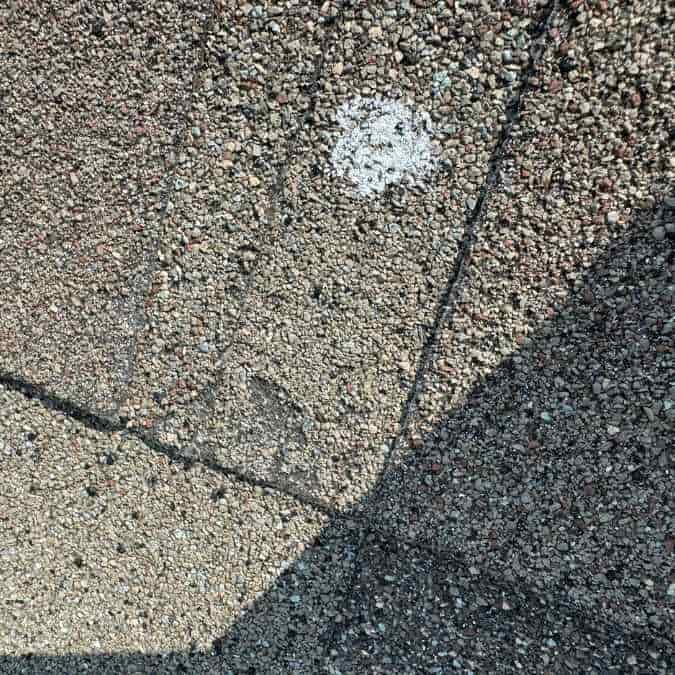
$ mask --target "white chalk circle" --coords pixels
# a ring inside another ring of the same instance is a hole
[[[334,148],[331,157],[334,174],[354,183],[361,197],[383,192],[388,185],[407,181],[419,184],[431,173],[436,163],[433,153],[431,120],[428,113],[418,113],[398,102],[379,98],[363,98],[358,96],[340,106],[337,112],[337,121],[343,131]]]

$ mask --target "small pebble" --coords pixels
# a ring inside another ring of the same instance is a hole
[[[665,239],[666,235],[666,229],[662,226],[658,226],[653,229],[652,233],[655,240],[659,241],[663,241]]]

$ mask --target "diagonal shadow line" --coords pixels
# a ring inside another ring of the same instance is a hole
[[[531,87],[529,80],[535,73],[536,65],[545,47],[548,28],[558,10],[558,0],[550,0],[541,12],[539,20],[531,29],[532,43],[528,57],[528,64],[521,75],[517,93],[506,106],[506,122],[502,126],[498,140],[488,162],[486,177],[481,186],[477,201],[466,221],[464,231],[456,260],[436,309],[433,325],[421,354],[412,385],[403,406],[398,425],[398,432],[386,455],[381,474],[366,501],[367,507],[378,501],[383,478],[387,475],[389,466],[400,450],[400,446],[407,433],[411,420],[416,412],[417,401],[424,387],[425,378],[433,357],[433,351],[438,342],[442,326],[448,324],[456,307],[456,299],[465,270],[470,261],[479,226],[484,222],[488,198],[497,183],[506,145],[520,116],[523,97]],[[358,564],[362,542],[358,545],[357,562],[353,569],[354,580],[359,571]],[[327,651],[335,638],[333,634],[328,641]]]
[[[546,34],[551,22],[558,11],[558,0],[550,0],[541,12],[540,20],[531,28],[532,42],[527,66],[521,76],[517,93],[506,106],[506,120],[501,129],[500,136],[488,161],[486,177],[481,186],[476,204],[468,216],[456,260],[436,309],[433,326],[423,349],[410,391],[404,404],[398,426],[398,432],[386,461],[385,470],[389,462],[396,454],[402,438],[406,435],[410,422],[416,411],[416,403],[424,387],[425,376],[433,357],[433,350],[437,344],[442,327],[450,322],[452,314],[456,307],[456,298],[466,267],[469,263],[479,227],[484,223],[487,208],[488,198],[497,185],[506,147],[515,126],[519,120],[523,98],[532,87],[528,82],[535,73],[536,64],[543,51],[546,40]]]
[[[675,646],[673,638],[666,626],[660,629],[652,627],[644,629],[625,627],[604,619],[579,604],[567,599],[566,580],[555,585],[552,593],[555,597],[554,609],[573,614],[579,631],[596,634],[600,625],[629,651],[639,652],[653,641]],[[586,284],[591,285],[598,269],[604,267],[614,270],[627,261],[626,267],[636,273],[631,247],[638,241],[637,231],[645,229],[637,224],[627,239],[614,243],[586,275]],[[510,584],[496,574],[488,573],[473,584],[478,588],[495,588],[525,597],[525,603],[532,605],[541,599],[541,591],[535,586]],[[511,361],[507,359],[497,372],[476,386],[473,394],[462,408],[452,414],[451,419],[460,418],[462,413],[472,405],[472,399],[486,390],[497,389],[501,391],[508,389],[511,376]],[[411,541],[406,544],[428,559],[434,560],[440,567],[468,567],[470,563],[468,556],[451,550],[440,553],[432,547],[422,543]],[[237,626],[245,640],[244,634],[257,615],[268,616],[274,614],[274,593],[269,592],[266,597],[240,618]],[[360,535],[358,544],[353,547],[358,555],[367,536],[378,536],[377,529],[368,518],[368,509],[358,504],[353,510],[355,519],[361,518],[365,534]],[[216,650],[226,655],[231,653],[238,637],[235,628],[220,640],[216,641]],[[341,522],[331,524],[319,538],[325,542],[335,538],[349,540],[350,536],[344,536]],[[394,548],[407,545],[394,533],[385,531],[379,534],[386,543]],[[558,332],[564,335],[573,334],[576,316],[572,320],[564,319]],[[651,233],[646,233],[648,254],[643,253],[645,258],[657,256],[658,244],[650,239]],[[405,483],[401,482],[401,493],[396,495],[396,501],[405,504],[408,500]],[[413,473],[417,472],[418,456],[414,455],[404,463],[408,467],[414,467]],[[352,581],[346,585],[342,603],[352,595]],[[671,249],[664,265],[672,267],[674,253]],[[377,500],[378,494],[372,491],[363,501]],[[672,270],[669,277],[666,271],[663,276],[663,289],[672,277]],[[333,628],[321,636],[332,642]],[[437,430],[430,434],[433,443],[438,443]],[[650,223],[652,213],[638,215],[638,221],[647,216]],[[385,483],[392,480],[391,474],[382,478]],[[561,353],[565,352],[565,345],[560,345],[559,349]],[[498,401],[501,397],[496,394],[492,397]],[[617,316],[615,321],[620,321],[625,317]],[[251,664],[258,656],[253,653]],[[288,657],[286,663],[292,663],[292,657]],[[616,324],[611,330],[618,332]],[[538,341],[547,342],[545,336]],[[556,327],[555,320],[549,324]],[[283,669],[277,672],[291,672]],[[573,301],[570,306],[576,309]],[[259,672],[253,668],[250,672]],[[280,577],[278,584],[283,584]],[[400,472],[405,476],[406,470]],[[568,353],[566,360],[571,359]]]
[[[504,127],[501,139],[490,162],[491,169],[481,191],[480,198],[466,226],[458,261],[437,312],[431,338],[425,346],[415,379],[402,413],[398,434],[393,444],[382,473],[369,493],[362,501],[363,505],[357,514],[364,522],[364,528],[356,547],[356,559],[347,588],[347,592],[342,599],[341,609],[350,602],[354,603],[354,596],[363,591],[356,582],[361,570],[361,566],[368,540],[378,535],[395,538],[388,545],[395,547],[399,545],[398,532],[381,532],[374,523],[373,511],[377,509],[382,499],[381,491],[392,478],[388,469],[415,413],[416,398],[422,389],[427,368],[440,326],[451,321],[453,306],[452,300],[457,284],[461,280],[463,267],[469,261],[477,224],[484,215],[483,203],[491,186],[495,182],[500,163],[502,147],[507,142],[511,123]],[[468,565],[466,557],[458,553],[446,552],[442,556],[430,545],[426,545],[410,540],[407,545],[440,564]],[[594,624],[598,623],[597,617],[590,617],[576,605],[559,600],[558,607],[573,610],[584,627],[592,632]],[[329,659],[341,626],[334,623],[325,636],[325,647],[324,658]],[[634,630],[624,630],[612,624],[605,624],[610,626],[610,631],[621,636],[633,643],[642,634]],[[515,589],[493,575],[487,574],[487,583],[499,588],[514,591]],[[484,381],[475,388],[473,395],[480,397],[480,392],[488,385]],[[537,597],[535,590],[526,587],[526,594],[531,598]],[[675,646],[675,639],[664,631],[662,636]],[[526,77],[517,102],[527,87]],[[611,246],[608,255],[613,255],[618,246]],[[663,212],[663,204],[657,210],[658,218]],[[477,584],[484,588],[486,582],[482,581]],[[560,589],[557,596],[561,597],[565,594]],[[506,366],[513,365],[506,359]],[[406,471],[401,471],[404,480]],[[546,19],[541,25],[546,26]]]
[[[0,386],[23,395],[28,399],[37,400],[47,409],[60,412],[93,430],[109,434],[120,433],[124,436],[136,438],[153,451],[166,456],[173,462],[183,464],[186,470],[198,463],[219,474],[254,487],[259,487],[282,493],[327,515],[335,517],[336,513],[332,507],[323,501],[271,480],[260,479],[249,475],[242,471],[225,466],[207,457],[196,457],[185,449],[173,444],[161,442],[156,437],[130,425],[129,418],[99,415],[68,399],[59,397],[47,392],[45,388],[15,376],[0,372]]]
[[[64,405],[72,416],[96,428],[109,431],[112,430],[122,430],[122,428],[117,428],[105,419],[91,414],[78,407],[66,402]],[[460,556],[447,554],[444,556],[440,556],[432,550],[414,543],[410,544],[420,552],[424,552],[427,557],[433,558],[439,562],[451,563],[455,565],[464,564],[465,560]],[[178,448],[158,443],[152,440],[148,441],[144,434],[131,432],[133,435],[137,436],[151,447],[167,454],[173,458],[184,460],[178,453]],[[37,389],[28,383],[23,383],[19,380],[2,376],[0,382],[11,388],[21,391],[30,390],[30,395],[34,396]],[[472,229],[479,217],[482,210],[487,188],[485,185],[479,201],[470,220]],[[640,634],[634,631],[626,631],[619,629],[615,629],[617,633],[627,637],[628,641],[638,639]],[[37,394],[39,398],[50,405],[54,405],[54,401],[42,392]],[[216,470],[227,475],[234,475],[238,478],[238,472],[230,472],[218,466]],[[275,487],[258,481],[252,481],[247,478],[240,478],[242,480],[266,487]],[[582,613],[581,616],[589,627],[594,620]],[[503,584],[499,585],[499,580],[493,579],[489,582],[500,587],[508,589],[511,588]],[[416,387],[422,379],[421,370],[418,370],[416,378]],[[429,357],[428,349],[431,349],[428,344],[422,362],[424,363]],[[413,391],[406,407],[411,405],[416,391]],[[438,317],[435,326],[434,334],[436,334],[439,321]],[[410,411],[409,408],[406,413],[406,425],[407,423],[407,416]],[[566,604],[562,600],[559,606]],[[467,247],[462,247],[465,252]],[[454,275],[459,279],[459,274]]]
[[[437,577],[449,574],[459,579],[477,562],[468,542],[439,546],[435,543],[448,533],[447,516],[436,499],[420,499],[418,478],[428,460],[427,452],[453,443],[481,404],[501,415],[519,403],[513,358],[536,360],[541,353],[552,353],[547,372],[540,368],[530,386],[550,387],[552,375],[562,372],[581,398],[589,388],[588,373],[569,369],[586,351],[588,337],[606,346],[596,355],[625,372],[637,366],[648,380],[668,375],[665,355],[673,351],[668,333],[652,334],[646,351],[631,351],[631,361],[620,349],[625,332],[643,325],[647,304],[662,302],[672,284],[675,255],[671,239],[658,243],[651,235],[651,213],[639,214],[626,237],[612,245],[584,276],[582,286],[555,318],[541,324],[528,345],[509,357],[488,377],[478,383],[464,404],[451,411],[428,435],[423,449],[416,451],[384,477],[383,484],[395,498],[394,508],[410,514],[426,526],[427,537],[408,539],[382,522],[361,521],[364,505],[356,505],[346,518],[333,518],[300,558],[260,597],[243,610],[227,633],[215,640],[209,653],[192,649],[183,652],[0,656],[1,673],[119,673],[123,672],[188,673],[449,672],[450,661],[435,661],[442,670],[431,670],[427,665],[414,671],[390,660],[388,670],[329,668],[332,659],[355,659],[384,642],[411,650],[410,634],[422,643],[424,626],[414,624],[421,614],[414,601],[429,602],[430,591],[444,596]],[[474,597],[509,597],[509,610],[473,608],[449,621],[442,630],[454,629],[471,643],[482,637],[490,640],[494,666],[502,672],[515,672],[513,637],[502,625],[514,626],[515,635],[534,640],[557,634],[574,645],[590,643],[587,666],[618,669],[633,655],[643,659],[640,672],[667,672],[656,664],[673,654],[672,622],[643,624],[631,618],[626,625],[606,613],[604,594],[618,596],[628,616],[644,602],[640,590],[629,584],[600,586],[600,599],[576,600],[571,592],[586,580],[563,577],[553,583],[534,572],[536,559],[515,537],[506,537],[496,556],[464,584],[463,592]],[[405,640],[400,635],[354,638],[366,618],[387,564],[400,559],[413,568],[399,592],[412,609]],[[574,439],[574,447],[556,447],[555,429],[551,449],[540,449],[554,469],[579,456],[592,469],[603,452],[586,438],[588,431],[579,417],[567,420],[566,437]],[[638,419],[633,434],[613,446],[615,461],[634,452],[634,445],[645,431],[652,433],[654,449],[666,452],[672,433],[672,418]],[[642,458],[644,477],[631,485],[643,503],[652,499],[667,504],[666,478],[669,471],[652,452]],[[636,290],[651,288],[650,299],[636,291],[630,305],[617,310],[603,303],[601,291],[629,284]],[[355,585],[338,569],[345,560],[352,562],[360,541],[362,557],[375,555],[376,565],[362,565]],[[523,557],[534,582],[506,575],[513,554]],[[477,439],[474,447],[463,447],[463,455],[474,453],[492,466],[506,460],[498,454],[483,458],[484,448]],[[673,565],[653,555],[655,580],[668,579]],[[460,488],[447,481],[436,486],[433,497],[449,496]],[[510,460],[514,467],[526,468],[530,458],[524,450]],[[590,576],[610,563],[600,556],[584,574]],[[489,514],[481,508],[470,513],[479,529]],[[327,638],[337,633],[335,653],[323,654]],[[307,608],[299,610],[289,598],[293,593],[307,599]],[[595,288],[596,303],[590,308],[582,287]],[[536,527],[519,518],[517,527],[536,535]],[[661,266],[642,267],[638,262],[661,259]],[[597,415],[611,408],[610,400],[598,403]],[[621,500],[620,493],[606,495],[606,501]],[[550,352],[551,336],[557,339],[555,352]],[[510,504],[500,507],[503,512],[516,508]],[[335,608],[347,607],[341,618]],[[668,612],[665,597],[660,608]],[[479,401],[489,391],[487,403]],[[612,533],[611,523],[603,532]]]
[[[338,517],[336,510],[325,501],[304,493],[290,481],[277,480],[271,481],[251,476],[240,470],[222,465],[198,450],[191,450],[197,446],[195,440],[199,432],[197,428],[187,448],[160,441],[154,433],[148,433],[136,427],[130,419],[119,415],[120,396],[116,397],[112,410],[105,413],[96,413],[69,399],[48,393],[46,388],[11,374],[0,372],[0,385],[40,401],[48,408],[62,412],[95,430],[107,432],[121,432],[139,439],[149,448],[167,456],[173,461],[182,462],[188,467],[197,462],[220,474],[255,487],[262,487],[282,493],[327,515]],[[316,105],[316,89],[323,67],[325,47],[341,18],[341,13],[350,0],[340,0],[337,5],[337,14],[333,16],[314,64],[314,72],[309,86],[312,93],[310,104],[302,116],[304,122],[312,115]],[[186,100],[189,107],[205,62],[205,41],[212,29],[217,13],[216,5],[214,1],[204,21],[195,71]],[[273,219],[278,217],[278,204],[284,200],[284,178],[288,164],[282,164],[278,171],[275,184],[271,187]],[[240,310],[235,322],[236,327],[240,327],[243,320],[244,300],[252,286],[257,265],[250,271],[240,298]],[[126,385],[131,381],[137,358],[137,345],[135,339],[130,347],[131,358],[123,380]],[[161,198],[161,221],[166,217],[166,206],[174,191],[173,183],[169,180]],[[182,111],[183,123],[170,147],[178,148],[183,139],[187,123],[186,111]],[[213,405],[216,385],[207,385],[202,395],[207,403],[207,408]],[[139,276],[146,279],[146,292],[157,264],[155,260]],[[300,140],[297,135],[290,139],[287,155],[291,158]],[[139,317],[145,313],[141,307],[132,321],[139,327],[143,322]],[[224,366],[214,373],[216,383],[224,377],[226,370]],[[152,428],[154,432],[165,422],[166,417],[156,421]],[[232,345],[226,345],[221,356],[223,361]],[[145,296],[145,292],[137,292],[137,297]],[[261,261],[262,255],[255,262]]]
[[[156,437],[133,426],[129,418],[118,415],[119,399],[115,402],[114,409],[105,413],[96,413],[69,399],[48,393],[46,388],[11,374],[0,372],[0,385],[41,401],[48,408],[60,411],[98,431],[115,432],[122,431],[139,439],[148,447],[188,466],[197,461],[210,469],[254,486],[266,487],[281,492],[330,515],[335,512],[326,502],[303,493],[289,481],[264,481],[218,463],[200,453],[194,458],[193,443],[185,450],[174,444],[161,442]],[[404,436],[415,407],[415,401],[423,386],[424,378],[440,328],[452,307],[455,288],[470,257],[477,227],[484,216],[486,200],[496,182],[504,146],[519,113],[521,99],[527,88],[527,79],[533,70],[534,57],[531,53],[530,64],[522,79],[518,92],[507,108],[508,121],[504,126],[488,164],[487,176],[480,190],[476,204],[469,215],[455,265],[437,307],[434,323],[421,355],[412,386],[403,405],[399,423],[399,431],[387,455],[387,462],[395,453],[400,439]],[[216,14],[216,6],[212,4],[211,11],[205,18],[195,71],[189,91],[195,90],[205,59],[205,40],[211,30]],[[532,29],[534,46],[544,35],[550,19],[557,9],[557,0],[551,0],[541,14],[542,20]],[[344,8],[349,6],[349,0],[341,0],[337,5],[337,14],[331,17],[330,27],[323,39],[324,47],[330,39],[331,33],[340,22]],[[314,95],[323,67],[324,48],[316,56],[310,89]],[[284,200],[283,179],[287,166],[281,165],[274,188],[274,201]],[[173,191],[172,184],[170,180],[162,196],[162,220],[166,215],[166,205]],[[170,147],[179,147],[188,120],[183,112],[183,123]],[[316,98],[313,94],[309,107],[302,116],[305,121],[312,115],[316,104]],[[299,139],[296,135],[290,140],[288,156],[292,156]],[[128,383],[131,378],[136,356],[131,361],[124,380]],[[243,294],[244,298],[250,287],[255,270],[251,270]],[[207,386],[206,400],[211,402],[215,395],[211,386]],[[156,263],[149,267],[149,273],[141,276],[151,278]],[[153,427],[153,431],[166,420],[159,419]],[[241,324],[242,310],[240,310],[236,325]],[[223,369],[216,372],[216,377],[222,376]],[[131,348],[135,352],[135,342]]]

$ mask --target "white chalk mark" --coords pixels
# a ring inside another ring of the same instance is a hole
[[[358,96],[339,107],[337,120],[343,132],[333,150],[331,159],[335,175],[346,178],[355,184],[360,195],[367,196],[384,191],[387,185],[407,180],[418,182],[431,172],[435,164],[431,139],[431,121],[428,113],[418,113],[395,101],[389,101],[378,98],[363,98]]]

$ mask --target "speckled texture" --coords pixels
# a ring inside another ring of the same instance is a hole
[[[650,317],[673,302],[672,271],[660,265],[650,232],[643,230],[643,236],[616,246],[585,280],[595,300],[587,303],[581,290],[531,337],[531,342],[509,358],[470,392],[465,404],[447,412],[445,418],[406,462],[396,465],[384,481],[383,500],[376,505],[378,523],[389,537],[423,543],[435,551],[456,552],[477,569],[541,589],[558,588],[582,607],[643,636],[668,634],[673,619],[672,599],[667,595],[672,579],[672,510],[668,497],[672,480],[673,388],[672,341]]]
[[[105,413],[115,413],[132,365],[133,340],[146,287],[148,262],[160,222],[167,150],[180,132],[198,53],[195,47],[208,3],[195,1],[173,5],[160,2],[123,2],[105,9],[105,3],[29,2],[4,4],[0,14],[3,43],[0,58],[0,86],[3,91],[3,108],[0,123],[0,176],[0,370],[46,386],[55,394]]]
[[[0,596],[0,673],[303,673],[587,672],[668,673],[672,668],[674,609],[672,482],[673,390],[673,247],[675,204],[672,145],[672,9],[664,2],[386,2],[148,4],[130,1],[117,8],[97,3],[35,5],[0,9],[13,43],[0,54],[2,85],[3,192],[0,319],[0,395]],[[359,97],[383,96],[430,115],[437,168],[422,189],[396,185],[364,200],[347,178],[330,174],[340,106]],[[34,25],[45,27],[29,54],[16,36]],[[51,319],[32,311],[48,300],[56,309]],[[22,74],[53,76],[35,88]]]
[[[363,551],[354,596],[327,662],[326,671],[348,675],[399,673],[409,675],[420,673],[440,674],[456,672],[520,672],[533,673],[570,672],[667,672],[669,657],[667,640],[651,640],[578,605],[561,590],[553,587],[542,588],[510,583],[490,570],[477,570],[460,556],[435,556],[428,551],[390,540],[372,538]]]
[[[668,147],[668,111],[672,108],[665,54],[673,47],[669,36],[643,39],[658,13],[635,14],[615,8],[604,20],[560,17],[551,30],[557,37],[534,74],[504,156],[499,185],[490,196],[473,255],[441,333],[417,412],[382,485],[382,501],[372,505],[381,532],[394,539],[422,543],[436,551],[456,553],[481,572],[541,589],[557,588],[588,614],[602,616],[645,641],[672,638],[672,509],[668,495],[672,481],[673,393],[674,364],[672,355],[673,251],[661,220],[670,222],[673,172]],[[634,80],[622,54],[605,55],[596,45],[609,30],[620,45],[641,44],[645,104],[639,109],[622,93]],[[560,48],[573,58],[575,78],[560,76]],[[601,98],[610,77],[617,78],[617,100]],[[641,30],[628,30],[629,21],[637,22]],[[557,120],[554,132],[545,120]],[[647,670],[657,663],[640,662]]]
[[[193,93],[191,109],[180,152],[175,157],[174,193],[157,256],[158,262],[146,302],[145,324],[138,333],[136,368],[121,411],[133,427],[152,430],[162,441],[188,446],[201,427],[201,418],[209,412],[208,402],[222,382],[224,370],[229,366],[228,348],[247,311],[246,292],[255,268],[275,253],[274,241],[280,226],[277,210],[279,174],[287,158],[288,143],[310,100],[305,91],[317,75],[313,55],[305,56],[299,51],[304,41],[315,46],[317,38],[302,19],[317,15],[314,9],[305,13],[296,8],[249,16],[250,9],[235,3],[220,3],[206,42],[204,67]],[[268,29],[272,16],[279,34]]]
[[[443,12],[381,9],[373,19],[359,3],[337,15],[331,25],[311,115],[297,131],[297,141],[285,172],[285,198],[279,207],[283,228],[273,253],[256,271],[246,298],[247,314],[233,340],[231,374],[204,424],[205,449],[226,465],[236,465],[259,476],[271,476],[341,508],[366,495],[377,478],[397,428],[425,341],[429,336],[436,308],[456,258],[458,243],[488,168],[487,161],[499,140],[507,102],[516,88],[498,77],[502,67],[489,63],[490,40],[470,39],[472,56],[463,61],[458,52],[462,43],[436,39],[437,31],[461,31],[459,19]],[[347,180],[331,176],[331,153],[342,132],[336,119],[340,106],[359,94],[413,101],[420,113],[428,112],[439,132],[433,142],[441,167],[421,189],[406,190],[400,185],[364,202]],[[501,41],[514,41],[527,56],[529,17],[481,9],[481,21],[497,30]],[[433,78],[437,70],[452,66],[452,96],[434,95]],[[480,119],[474,118],[467,100],[457,96],[459,90],[475,98],[490,91],[489,102]],[[268,422],[270,397],[280,402],[280,428]],[[400,49],[419,51],[419,59],[402,59]],[[379,25],[390,27],[382,34],[372,29]],[[260,384],[266,393],[259,399]]]
[[[656,29],[673,18],[661,3],[649,3],[639,12],[616,3],[611,11],[598,10],[584,19],[559,11],[550,22],[548,46],[528,77],[529,83],[522,96],[520,114],[504,146],[496,184],[486,202],[485,217],[477,229],[474,253],[442,327],[428,374],[419,423],[409,430],[411,436],[422,435],[452,406],[461,405],[468,392],[512,352],[520,348],[531,332],[556,313],[573,289],[579,290],[584,271],[612,242],[627,237],[639,227],[654,228],[643,212],[656,211],[675,179],[669,132],[670,112],[675,104],[669,58],[675,48],[673,36]],[[643,87],[639,105],[635,104],[636,86]],[[667,251],[669,242],[662,242],[659,249]],[[627,54],[637,54],[634,62],[627,59]]]
[[[307,646],[321,630],[319,616],[331,610],[331,594],[349,569],[349,529],[329,535],[323,530],[327,518],[277,493],[237,483],[199,465],[190,468],[155,453],[136,440],[94,430],[19,394],[1,393],[0,450],[4,479],[0,497],[0,553],[2,557],[3,611],[0,616],[0,654],[17,656],[25,653],[98,654],[117,652],[181,652],[189,647],[207,654],[224,635],[229,637],[230,649],[218,648],[223,659],[234,662],[247,657],[245,643],[266,637],[272,654],[282,650],[286,632],[307,613],[316,617],[316,622],[302,638]],[[256,597],[267,607],[273,597],[273,612],[265,612],[263,629],[256,629]],[[301,570],[296,561],[300,556],[305,563]]]
[[[517,90],[517,75],[527,62],[529,34],[538,16],[482,9],[481,20],[497,32],[448,42],[448,35],[461,32],[460,18],[444,11],[430,15],[437,26],[416,9],[380,12],[375,19],[357,6],[339,12],[327,4],[321,10],[236,7],[223,3],[214,22],[214,37],[207,39],[207,68],[201,76],[178,164],[178,188],[147,306],[147,321],[139,336],[135,377],[121,413],[136,427],[150,429],[162,440],[224,465],[343,506],[365,495],[378,473],[397,425],[436,306],[457,253],[457,244],[488,168],[486,162],[500,137],[508,100]],[[425,192],[395,189],[379,200],[360,205],[345,182],[330,175],[330,155],[340,131],[335,118],[341,103],[360,93],[411,99],[434,119],[439,168]],[[493,42],[516,49],[512,63],[491,63],[487,56]],[[489,90],[489,108],[476,118],[458,91],[477,97]],[[461,61],[460,46],[471,43],[478,52]],[[380,24],[395,27],[386,38],[371,29]],[[445,66],[453,71],[439,84],[437,75]],[[419,58],[405,57],[400,50],[419,52]],[[363,49],[354,49],[354,39],[363,40]]]

